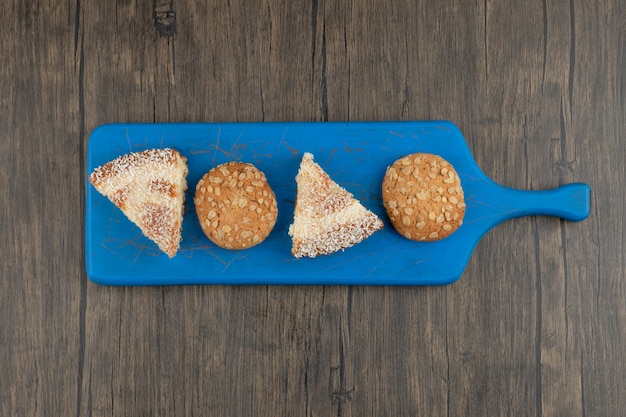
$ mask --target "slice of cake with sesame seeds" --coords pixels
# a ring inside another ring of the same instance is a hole
[[[330,254],[353,246],[361,242],[383,227],[383,222],[372,212],[368,210],[349,192],[333,181],[327,173],[314,161],[312,153],[304,153],[299,170],[296,176],[297,190],[293,224],[289,228],[289,234],[292,239],[292,253],[296,258],[307,257],[314,258],[319,255]]]
[[[171,258],[175,256],[180,246],[185,196],[187,188],[186,177],[188,172],[187,159],[174,149],[165,148],[163,149],[153,149],[123,155],[94,169],[89,176],[90,183],[124,213],[129,220],[139,227],[144,235],[156,243],[160,250]]]

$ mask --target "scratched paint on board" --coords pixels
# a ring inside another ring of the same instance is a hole
[[[189,170],[181,248],[177,256],[169,259],[113,206],[86,183],[86,255],[88,276],[95,282],[110,285],[221,284],[348,284],[371,285],[435,285],[452,283],[460,277],[476,244],[485,233],[500,222],[523,215],[536,214],[556,215],[572,220],[582,220],[589,212],[589,188],[584,184],[575,184],[552,191],[534,192],[514,190],[498,185],[485,176],[475,162],[461,132],[450,122],[356,122],[352,123],[216,123],[194,124],[122,124],[104,125],[92,132],[88,146],[87,171],[128,152],[157,147],[173,147],[187,157]],[[463,185],[467,206],[464,224],[451,236],[438,242],[424,243],[410,241],[397,234],[388,220],[383,206],[380,187],[386,168],[398,158],[413,152],[427,152],[439,154],[455,166]],[[277,199],[278,217],[274,230],[262,244],[243,251],[229,251],[216,247],[201,231],[193,203],[194,188],[202,175],[217,164],[234,160],[253,163],[265,173]],[[363,242],[342,252],[313,259],[296,259],[291,256],[291,241],[287,232],[292,221],[296,192],[295,177],[303,152],[310,152],[331,177],[383,220],[386,227]]]

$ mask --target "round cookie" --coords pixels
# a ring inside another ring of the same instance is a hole
[[[409,239],[417,241],[434,241],[442,239],[450,235],[462,224],[465,212],[464,194],[459,177],[452,165],[438,155],[423,153],[415,153],[403,157],[394,162],[387,170],[382,185],[383,204],[394,228],[403,236]]]
[[[252,164],[239,162],[229,162],[215,167],[205,174],[197,184],[194,201],[199,221],[203,231],[212,242],[225,249],[245,249],[259,244],[270,234],[276,222],[278,213],[276,198],[264,174]]]

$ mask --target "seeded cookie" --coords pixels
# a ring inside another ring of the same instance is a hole
[[[268,183],[265,175],[252,164],[239,162],[229,162],[215,167],[205,174],[197,184],[194,201],[199,221],[204,232],[210,240],[220,247],[227,249],[246,249],[261,243],[271,232],[276,222],[278,210],[275,195]]]
[[[459,177],[452,165],[438,155],[423,153],[415,153],[396,160],[387,170],[382,185],[383,203],[393,226],[403,236],[414,241],[434,241],[442,239],[450,235],[462,224],[465,212],[464,194]]]

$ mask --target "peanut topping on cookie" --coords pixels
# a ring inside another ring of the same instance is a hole
[[[393,226],[401,235],[409,239],[419,241],[433,241],[442,239],[454,233],[462,223],[465,212],[464,194],[459,177],[451,164],[439,156],[425,153],[416,153],[403,157],[396,161],[387,169],[382,186],[383,203]]]
[[[262,242],[271,232],[276,222],[278,213],[276,198],[264,174],[251,164],[239,162],[231,162],[217,166],[204,175],[197,185],[194,200],[199,221],[204,232],[211,241],[223,248],[236,250],[249,248]]]

